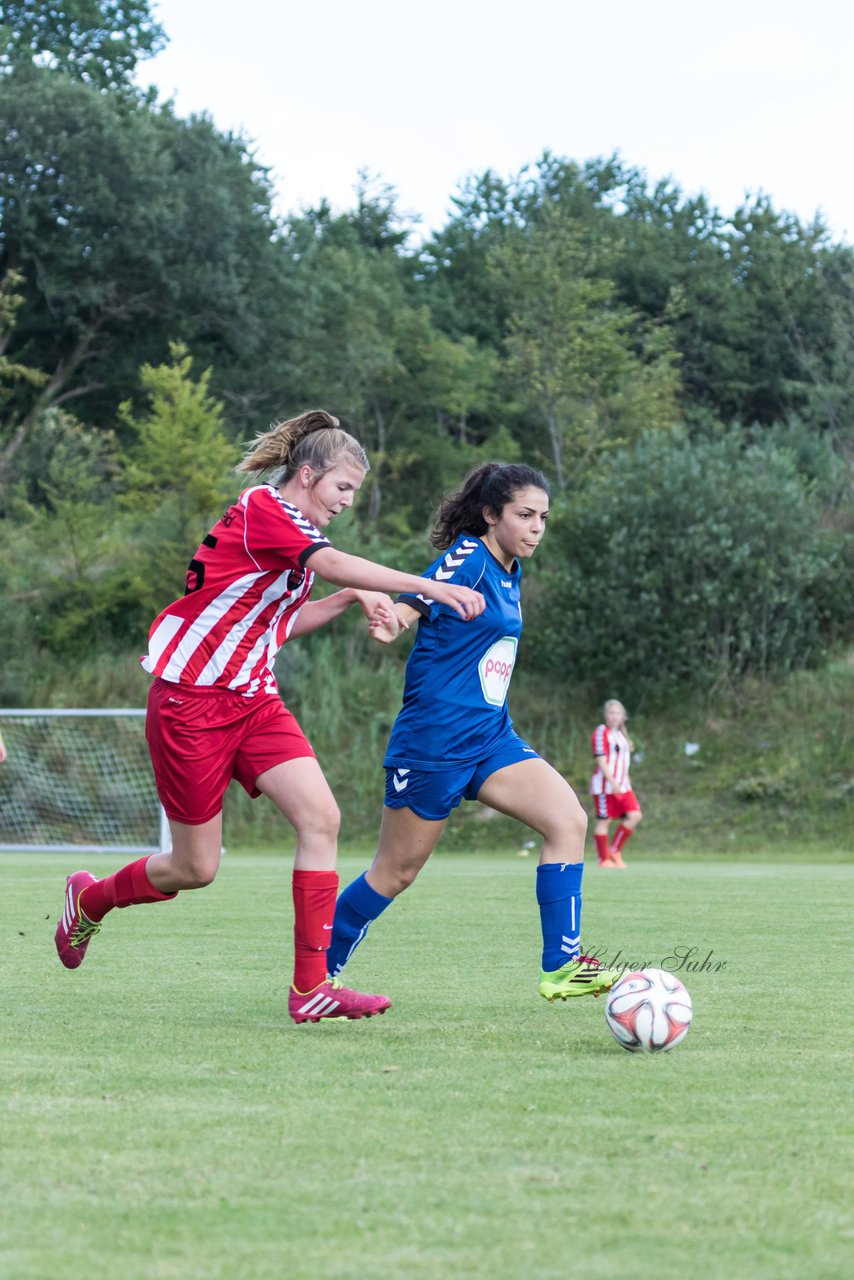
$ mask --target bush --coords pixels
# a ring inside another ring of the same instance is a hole
[[[748,674],[762,676],[813,665],[850,617],[854,568],[841,537],[824,530],[810,485],[799,475],[791,451],[732,432],[691,444],[684,438],[650,436],[598,469],[558,521],[546,544],[537,585],[528,606],[529,631],[538,637],[530,657],[540,668],[634,699],[683,686],[706,690]]]

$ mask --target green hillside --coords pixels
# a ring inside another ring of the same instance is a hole
[[[748,681],[708,698],[688,697],[659,709],[629,706],[629,727],[638,753],[631,777],[646,817],[630,846],[627,859],[685,855],[806,857],[840,861],[854,852],[854,654],[838,657],[820,670],[796,673],[777,682]],[[343,654],[325,638],[311,639],[285,655],[285,700],[305,726],[342,808],[342,846],[370,843],[378,829],[383,795],[382,755],[401,692],[404,653]],[[585,799],[590,775],[590,734],[602,716],[599,703],[589,696],[531,674],[523,665],[514,676],[509,705],[518,731],[558,768]],[[148,682],[134,654],[94,659],[33,689],[35,706],[143,706]],[[532,835],[525,828],[476,804],[465,804],[451,817],[441,848],[516,853]],[[251,801],[234,785],[226,798],[226,844],[290,849],[293,836],[269,803]],[[603,696],[620,696],[620,688],[600,690]],[[696,754],[686,754],[686,744],[697,744]]]
[[[854,659],[838,658],[820,671],[798,673],[776,683],[745,682],[737,691],[673,704],[665,710],[631,710],[630,728],[639,756],[632,780],[646,816],[626,858],[703,853],[739,856],[775,854],[837,860],[854,851]],[[386,728],[397,708],[400,685],[396,673],[387,666],[370,676],[367,670],[339,716],[320,724],[308,713],[304,717],[343,810],[342,840],[369,838],[378,826],[383,786],[381,763]],[[564,773],[580,795],[586,795],[590,771],[590,733],[601,718],[598,705],[569,690],[518,671],[510,694],[511,711],[518,730]],[[531,837],[525,828],[478,805],[466,804],[451,817],[442,848],[514,850]],[[278,820],[231,791],[229,819],[234,840],[267,841]],[[336,701],[336,689],[325,685],[326,704]],[[692,742],[700,747],[692,756],[684,748]]]
[[[636,714],[629,723],[640,758],[633,770],[633,782],[646,817],[626,856],[690,853],[743,856],[755,853],[837,859],[853,853],[852,818],[854,806],[854,660],[837,660],[818,672],[800,672],[778,683],[748,682],[737,691],[701,702],[673,706],[665,713]],[[566,748],[553,757],[576,788],[583,791],[587,784],[587,745],[576,717]],[[695,754],[685,753],[688,743],[699,747]],[[517,719],[528,721],[517,708]]]

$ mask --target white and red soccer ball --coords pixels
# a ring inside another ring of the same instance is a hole
[[[684,1039],[691,1025],[693,1011],[691,997],[680,980],[668,971],[657,969],[646,969],[627,973],[611,988],[606,1000],[605,1017],[609,1028],[620,1045],[632,1052],[660,1052],[670,1050]]]

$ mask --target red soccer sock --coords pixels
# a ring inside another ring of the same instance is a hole
[[[594,840],[596,845],[598,862],[601,866],[609,857],[610,851],[607,834],[603,835],[594,834]]]
[[[292,884],[295,919],[294,924],[295,949],[293,985],[297,991],[304,993],[312,990],[327,979],[327,954],[334,916],[339,879],[336,871],[309,871],[294,869]]]
[[[176,893],[164,893],[156,889],[147,875],[146,866],[148,859],[146,855],[83,890],[80,896],[80,904],[85,914],[91,921],[98,922],[111,910],[132,905],[170,900],[175,897]]]
[[[632,834],[632,828],[622,823],[618,828],[611,845],[612,853],[618,854]]]

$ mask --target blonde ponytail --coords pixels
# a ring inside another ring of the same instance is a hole
[[[308,465],[318,478],[333,467],[341,453],[347,454],[367,472],[370,463],[361,444],[341,428],[337,418],[324,410],[314,409],[275,424],[268,432],[258,435],[236,470],[240,472],[259,473],[273,470],[277,473],[272,482],[279,486],[288,482],[301,466]]]

